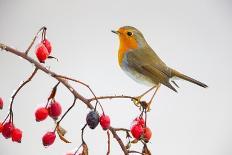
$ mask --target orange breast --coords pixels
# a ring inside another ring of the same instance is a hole
[[[125,54],[127,52],[130,50],[132,50],[138,48],[138,45],[136,41],[133,37],[129,37],[122,35],[120,35],[120,45],[118,53],[118,60],[119,64],[121,64]]]

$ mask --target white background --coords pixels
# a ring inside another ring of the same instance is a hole
[[[149,88],[136,83],[124,74],[120,69],[117,63],[118,38],[109,31],[113,29],[117,29],[121,26],[128,25],[134,26],[141,30],[150,45],[168,65],[209,85],[209,89],[204,89],[184,81],[177,81],[180,86],[177,94],[163,86],[158,93],[152,106],[152,110],[149,114],[148,124],[152,130],[153,134],[149,147],[154,155],[231,155],[232,131],[231,121],[232,117],[231,111],[232,65],[231,57],[232,45],[232,14],[231,10],[232,4],[230,0],[196,0],[188,1],[184,0],[144,1],[133,0],[129,1],[121,0],[114,1],[104,0],[93,1],[89,0],[72,0],[68,1],[46,0],[35,1],[27,0],[0,0],[0,42],[4,43],[23,51],[27,48],[33,36],[41,26],[45,25],[48,29],[47,34],[53,45],[53,55],[59,58],[59,62],[50,59],[45,65],[57,72],[77,78],[89,84],[97,95],[137,95]],[[63,155],[77,146],[81,143],[80,130],[85,122],[85,117],[89,110],[79,100],[76,106],[68,115],[62,124],[68,131],[66,136],[73,144],[63,144],[59,139],[50,147],[45,149],[41,143],[41,137],[47,131],[53,129],[54,125],[51,119],[37,124],[34,119],[34,112],[37,107],[46,103],[46,99],[56,81],[40,71],[29,85],[25,87],[16,98],[14,107],[15,119],[15,125],[23,130],[23,139],[21,144],[13,143],[0,136],[0,155],[7,155],[42,155]],[[33,70],[33,66],[13,55],[5,52],[0,52],[0,95],[4,98],[6,107],[0,114],[0,119],[3,120],[7,113],[10,97],[21,81],[27,78]],[[129,128],[131,122],[139,113],[138,109],[128,100],[107,100],[102,103],[107,114],[111,115],[112,126]],[[91,155],[101,155],[106,153],[107,143],[106,133],[99,127],[95,130],[86,129],[85,138]],[[72,103],[73,97],[62,85],[58,90],[56,99],[62,103],[64,110]],[[112,140],[111,155],[123,154],[116,141]],[[88,91],[82,87],[75,85],[76,89],[86,97],[91,97]],[[34,46],[29,55],[35,58]],[[133,148],[138,150],[142,147],[139,145]],[[124,139],[125,135],[120,135]]]

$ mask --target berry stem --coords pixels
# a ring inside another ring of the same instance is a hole
[[[43,27],[39,29],[39,30],[34,37],[31,43],[25,52],[26,56],[27,55],[35,42],[35,41],[37,38],[40,32],[46,30],[44,29],[48,29],[44,26]]]
[[[68,113],[75,105],[77,99],[75,96],[74,99],[73,103],[68,109],[62,116],[59,121],[58,121],[54,131],[56,131],[56,130],[60,123]]]
[[[85,144],[86,144],[84,140],[84,131],[87,125],[86,123],[81,130],[82,131],[81,134],[82,141],[82,145]]]

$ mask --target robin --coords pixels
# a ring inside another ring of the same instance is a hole
[[[113,30],[111,31],[119,36],[120,44],[118,52],[118,62],[123,71],[129,76],[137,82],[150,86],[151,88],[145,92],[141,95],[137,97],[137,102],[134,104],[138,105],[140,103],[140,99],[146,94],[151,91],[155,89],[155,90],[148,104],[148,110],[150,110],[150,105],[156,93],[161,85],[162,84],[174,91],[177,92],[176,88],[171,84],[171,82],[177,87],[179,87],[173,78],[178,78],[183,79],[198,85],[204,88],[208,87],[207,85],[201,82],[183,74],[174,69],[171,68],[166,65],[153,50],[146,41],[142,33],[137,29],[133,27],[129,26],[125,26],[116,31]]]

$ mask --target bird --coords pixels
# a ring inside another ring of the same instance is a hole
[[[150,106],[155,95],[162,84],[174,91],[177,92],[175,87],[180,88],[174,80],[178,78],[188,81],[204,88],[208,87],[207,85],[184,74],[174,69],[167,66],[156,53],[149,45],[145,39],[141,31],[134,27],[130,26],[124,26],[116,30],[111,31],[119,36],[118,61],[120,68],[130,77],[137,82],[152,87],[142,94],[136,97],[136,102],[134,102],[137,106],[140,102],[141,98],[149,92],[155,89],[155,90],[150,100],[147,105],[148,111],[150,110]]]

